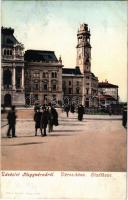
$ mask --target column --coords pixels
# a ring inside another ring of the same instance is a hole
[[[14,63],[13,68],[13,73],[12,82],[13,90],[17,89],[16,88],[16,67]]]
[[[24,67],[22,67],[22,79],[21,86],[23,90],[24,88]]]

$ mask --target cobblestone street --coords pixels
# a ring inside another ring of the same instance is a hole
[[[66,117],[66,114],[61,112],[59,115],[59,126],[54,127],[54,131],[45,137],[41,137],[39,132],[37,137],[35,137],[34,123],[32,119],[24,119],[17,120],[17,124],[16,129],[17,138],[6,138],[6,134],[8,126],[3,126],[1,131],[2,135],[1,146],[2,144],[2,170],[42,170],[59,171],[63,170],[68,171],[111,171],[111,172],[116,171],[126,171],[126,130],[122,126],[122,122],[118,116],[90,116],[84,115],[84,120],[81,122],[77,120],[77,114],[69,114],[69,118]]]

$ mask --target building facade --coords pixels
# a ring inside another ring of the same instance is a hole
[[[84,78],[79,68],[80,67],[75,67],[77,68],[63,68],[62,71],[62,82],[63,96],[63,100],[64,104],[72,104],[79,105],[77,104],[82,103],[83,87],[83,78]]]
[[[102,106],[107,107],[109,105],[113,104],[117,104],[119,100],[118,91],[118,86],[110,83],[106,80],[105,82],[99,82],[98,85],[98,96],[99,106]]]
[[[2,26],[1,33],[1,79],[1,103],[2,105],[9,106],[13,104],[18,105],[18,106],[25,105],[24,86],[24,54],[23,52],[24,48],[22,44],[18,42],[14,35],[14,29],[8,28],[3,28]]]
[[[25,61],[25,94],[26,104],[31,105],[36,104],[34,103],[38,102],[42,104],[47,104],[54,101],[58,103],[63,100],[62,99],[62,62],[60,57],[59,61],[55,55],[54,51],[49,51],[31,50],[27,50],[25,53],[24,57]]]
[[[77,53],[76,60],[76,68],[63,68],[61,57],[58,60],[54,52],[55,51],[34,50],[28,50],[24,53],[24,48],[22,44],[18,42],[14,35],[14,29],[8,28],[2,28],[2,42],[1,40],[2,47],[1,51],[2,55],[1,76],[1,103],[6,106],[15,105],[19,106],[26,105],[30,106],[35,104],[37,102],[41,104],[53,102],[62,105],[62,103],[76,104],[82,104],[87,107],[96,107],[100,106],[101,100],[103,95],[104,104],[112,102],[118,102],[118,86],[108,83],[98,83],[98,79],[91,70],[91,56],[90,31],[87,24],[82,24],[79,28],[77,34],[77,44],[76,49]]]

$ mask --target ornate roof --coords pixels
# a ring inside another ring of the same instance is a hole
[[[82,75],[82,74],[79,67],[77,66],[74,68],[62,68],[62,74],[66,74],[71,75],[69,74],[74,75]]]
[[[52,62],[58,62],[57,58],[54,52],[55,51],[51,51],[37,50],[29,50],[25,51],[24,57],[25,61],[34,61],[41,62],[39,61],[47,62],[51,61]]]

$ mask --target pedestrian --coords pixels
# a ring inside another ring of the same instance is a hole
[[[123,109],[123,113],[121,114],[123,114],[122,119],[122,124],[124,128],[127,128],[127,105],[125,105]]]
[[[65,111],[68,118],[69,115],[70,107],[71,106],[67,105],[65,107]]]
[[[111,104],[108,108],[108,112],[110,116],[112,115],[112,111]]]
[[[42,136],[41,122],[42,113],[40,112],[40,108],[37,108],[35,111],[34,117],[35,125],[35,136],[37,136],[37,131],[39,128]]]
[[[42,107],[43,113],[42,111],[41,124],[41,129],[45,130],[44,131],[44,133],[42,133],[42,136],[47,136],[46,132],[48,121],[48,112],[46,108],[47,107]],[[41,132],[42,132],[42,131],[41,130]]]
[[[11,130],[12,132],[12,137],[17,137],[15,133],[16,119],[17,118],[15,110],[15,106],[12,106],[11,109],[12,110],[8,112],[7,118],[9,127],[8,126],[7,137],[11,138],[9,137],[11,137],[10,132]]]
[[[49,130],[48,128],[49,132],[51,132],[53,131],[53,114],[51,108],[52,107],[49,107],[48,112],[48,126]]]
[[[70,108],[72,114],[73,112],[74,114],[75,110],[74,104],[71,104],[71,110]]]
[[[78,108],[78,120],[81,121],[83,120],[84,108],[81,104]]]
[[[53,116],[53,125],[58,126],[59,125],[58,120],[58,114],[55,108],[53,107],[51,107],[51,112]]]

